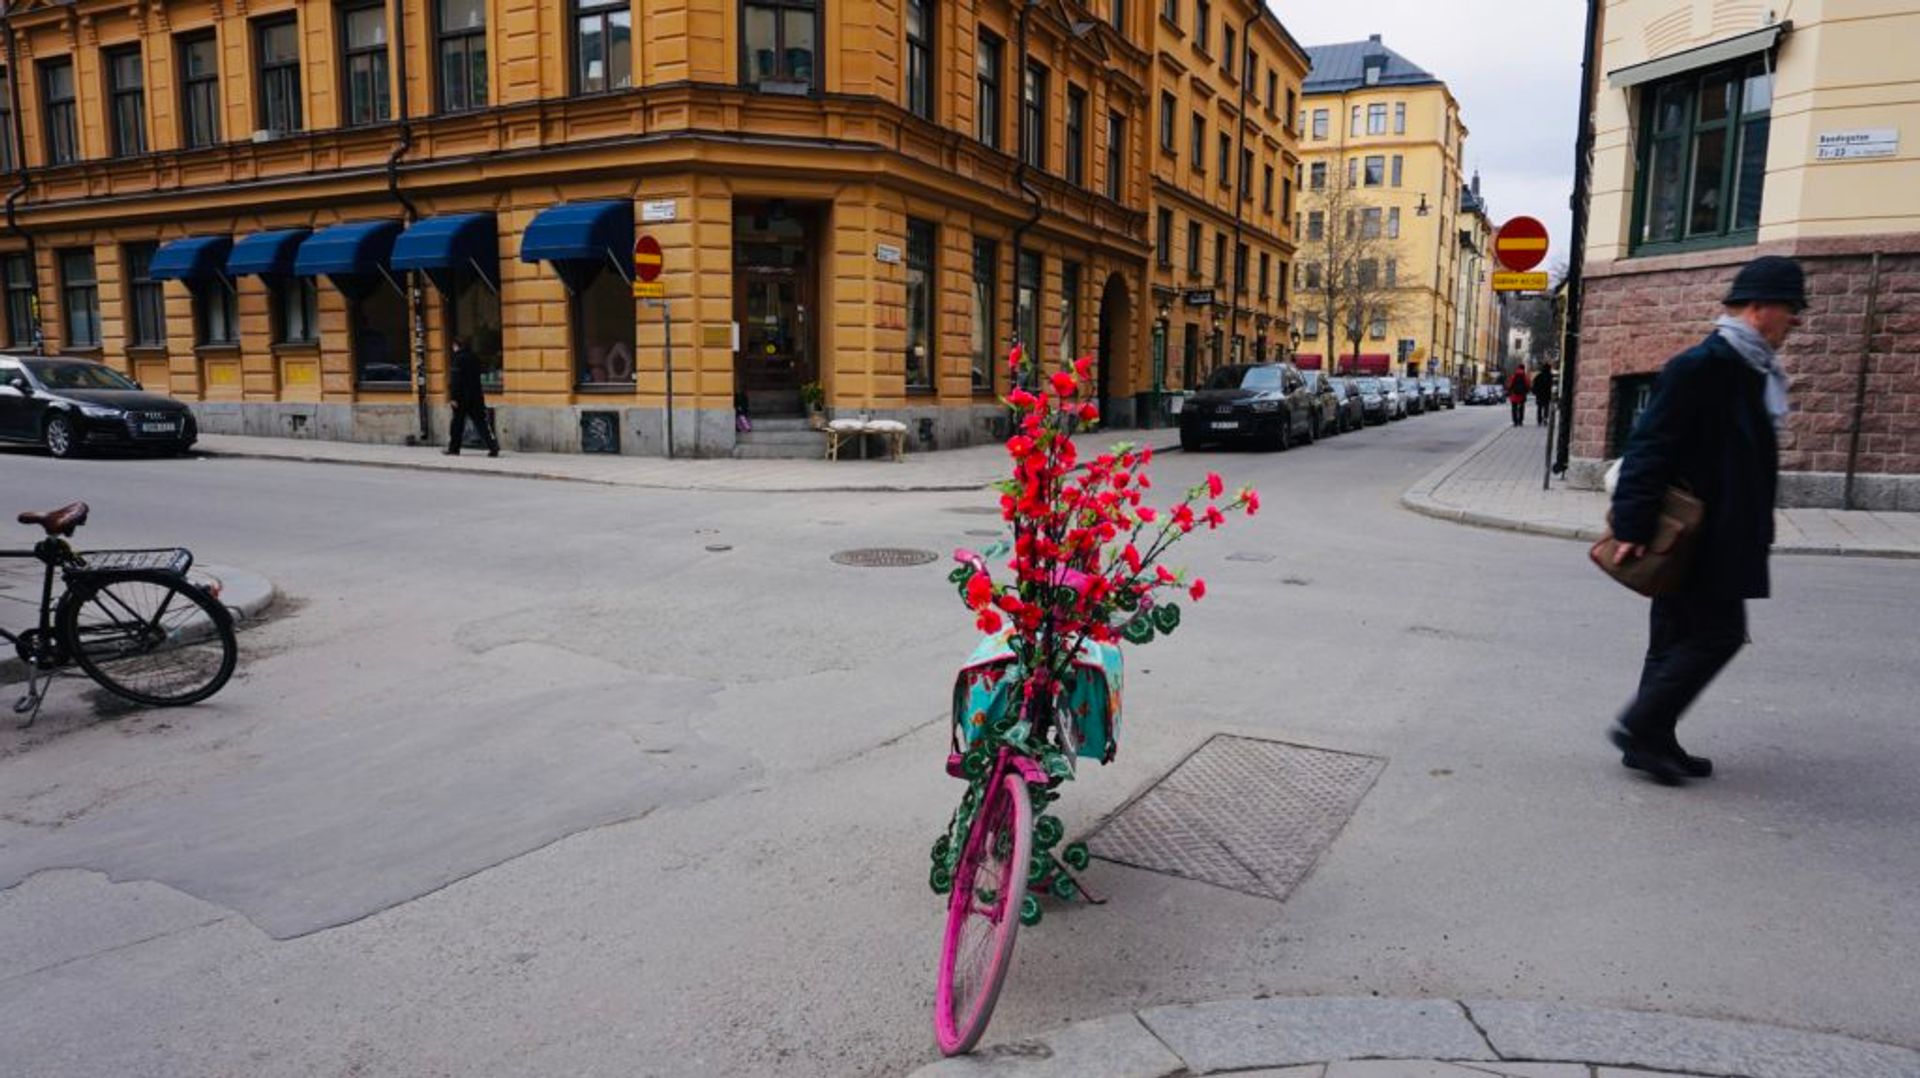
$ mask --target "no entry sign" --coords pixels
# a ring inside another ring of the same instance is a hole
[[[636,241],[633,254],[634,269],[637,280],[641,282],[654,282],[660,273],[663,265],[662,248],[656,239],[644,234]]]
[[[1499,230],[1494,241],[1495,258],[1508,270],[1519,273],[1531,270],[1545,259],[1548,247],[1548,235],[1544,225],[1537,219],[1525,215],[1508,220]]]

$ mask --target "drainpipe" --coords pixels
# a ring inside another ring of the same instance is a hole
[[[13,129],[9,134],[13,141],[17,178],[16,184],[5,199],[6,230],[24,241],[27,253],[28,278],[31,289],[29,307],[31,346],[34,355],[44,352],[44,339],[38,294],[37,246],[33,236],[17,221],[16,204],[28,191],[30,174],[25,154],[24,124],[19,91],[16,32],[12,22],[12,5],[0,6],[0,21],[6,40],[8,93],[13,105]]]
[[[1030,12],[1039,0],[1026,0],[1021,5],[1017,29],[1017,68],[1015,75],[1019,91],[1016,97],[1018,113],[1014,183],[1033,205],[1032,213],[1014,229],[1012,246],[1014,271],[1013,286],[1010,290],[1010,302],[1015,339],[1021,344],[1023,355],[1039,343],[1019,340],[1019,323],[1020,269],[1024,237],[1043,216],[1044,206],[1040,195],[1027,180],[1028,165],[1025,160],[1025,146],[1027,139],[1027,115],[1024,106],[1024,91],[1028,60],[1028,20]]]
[[[1227,343],[1230,356],[1240,310],[1238,298],[1244,278],[1238,259],[1242,236],[1244,207],[1250,194],[1251,174],[1242,175],[1245,150],[1247,118],[1246,110],[1250,87],[1244,56],[1251,52],[1251,28],[1261,16],[1254,14],[1245,19],[1238,41],[1243,55],[1228,58],[1228,62],[1236,66],[1240,88],[1238,104],[1236,156],[1230,167],[1239,178],[1233,189],[1234,216],[1231,276],[1226,286],[1230,294],[1230,313],[1228,322]]]
[[[397,85],[398,139],[386,162],[387,187],[390,195],[402,206],[405,220],[410,227],[419,217],[416,205],[400,188],[398,170],[400,160],[412,146],[409,104],[404,4],[396,5],[393,25],[394,65]],[[432,442],[427,384],[427,353],[424,291],[420,283],[422,271],[415,270],[408,273],[407,295],[411,312],[414,377],[419,428],[417,443],[429,446]]]
[[[1563,324],[1564,344],[1559,385],[1561,389],[1558,438],[1551,473],[1564,476],[1569,466],[1572,430],[1578,382],[1580,331],[1584,294],[1584,274],[1591,182],[1591,160],[1594,138],[1592,117],[1595,104],[1595,67],[1601,20],[1601,0],[1588,0],[1583,57],[1574,184],[1572,197],[1571,254],[1566,286],[1566,307]]]

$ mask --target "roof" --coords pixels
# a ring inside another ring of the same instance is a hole
[[[1370,61],[1381,69],[1376,86],[1402,86],[1438,84],[1441,80],[1381,43],[1381,35],[1373,35],[1368,40],[1310,47],[1307,51],[1312,67],[1302,89],[1306,94],[1335,93],[1367,87],[1366,76]]]

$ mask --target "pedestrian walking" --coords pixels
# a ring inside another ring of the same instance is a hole
[[[472,351],[468,339],[460,338],[455,341],[451,356],[452,362],[449,391],[452,414],[448,444],[444,451],[445,455],[459,455],[466,425],[471,420],[487,447],[489,457],[498,457],[499,447],[495,435],[488,421],[480,358]]]
[[[1788,382],[1776,356],[1806,304],[1803,270],[1791,259],[1767,255],[1738,271],[1711,336],[1667,361],[1626,448],[1612,505],[1616,565],[1646,554],[1668,486],[1683,485],[1706,506],[1693,557],[1680,589],[1652,599],[1649,643],[1637,692],[1609,734],[1627,765],[1666,785],[1712,774],[1711,760],[1686,753],[1674,733],[1682,714],[1747,641],[1745,601],[1769,595],[1768,554],[1773,538],[1778,466],[1777,431],[1788,413]]]
[[[1519,365],[1514,369],[1507,382],[1508,398],[1511,408],[1513,426],[1518,427],[1524,424],[1526,402],[1530,384],[1524,365]]]
[[[1548,415],[1552,405],[1555,377],[1551,368],[1543,364],[1534,377],[1532,383],[1532,392],[1536,402],[1536,425],[1546,425]]]

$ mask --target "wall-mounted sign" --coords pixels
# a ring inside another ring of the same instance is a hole
[[[1190,307],[1209,306],[1213,305],[1215,301],[1215,295],[1213,289],[1191,289],[1184,292],[1183,299],[1185,305]]]
[[[1549,275],[1544,272],[1497,272],[1492,275],[1492,287],[1495,292],[1544,291],[1549,288]]]
[[[677,214],[677,204],[675,200],[651,200],[642,202],[642,221],[646,223],[669,222],[676,220]]]
[[[1890,157],[1898,154],[1899,130],[1892,128],[1883,128],[1821,133],[1817,135],[1816,160],[1827,161]]]
[[[892,265],[899,264],[903,261],[903,250],[897,246],[885,243],[876,245],[875,256],[880,263]]]

